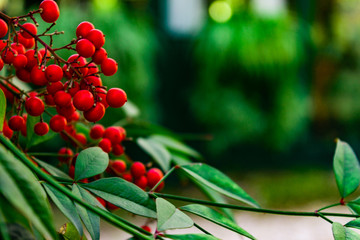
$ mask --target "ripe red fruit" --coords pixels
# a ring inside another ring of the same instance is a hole
[[[38,66],[34,66],[30,73],[30,79],[32,83],[39,86],[43,86],[47,84],[48,82],[46,78],[45,73],[43,70],[44,69],[43,67],[39,69]]]
[[[124,153],[124,149],[122,145],[117,143],[115,144],[113,144],[112,147],[112,152],[115,156],[119,156],[123,154]]]
[[[43,20],[44,21],[48,23],[52,23],[56,21],[59,18],[60,12],[59,8],[56,2],[52,0],[45,0],[41,2],[39,8],[43,9],[42,10],[42,11],[40,14],[40,15]]]
[[[87,111],[84,112],[84,118],[90,122],[96,122],[102,119],[102,118],[105,114],[105,108],[103,104],[99,102],[95,104],[96,105]]]
[[[76,31],[76,35],[79,39],[81,37],[83,38],[93,29],[95,28],[93,24],[89,22],[85,21],[83,22],[81,22],[77,27]]]
[[[107,153],[111,152],[111,141],[109,139],[105,138],[103,138],[99,143],[98,145],[103,151]]]
[[[67,122],[66,118],[60,115],[54,115],[50,120],[50,128],[55,132],[59,132],[63,130],[64,130],[65,126],[66,126]]]
[[[0,72],[2,70],[4,66],[4,63],[1,57],[0,60]]]
[[[69,168],[69,176],[72,178],[74,178],[75,170],[75,166],[73,165],[72,164]]]
[[[106,208],[110,210],[116,210],[120,208],[115,205],[109,202],[106,202]]]
[[[48,106],[54,106],[56,105],[54,101],[53,95],[49,94],[45,94],[44,96],[45,102]]]
[[[29,39],[33,38],[32,34],[33,35],[36,35],[37,34],[37,30],[36,26],[32,23],[26,23],[22,25],[24,29],[20,29],[20,33],[24,38]],[[27,30],[24,30],[25,29]]]
[[[90,63],[88,66],[88,71],[87,75],[95,74],[99,72],[99,70],[95,63]]]
[[[149,232],[151,232],[151,228],[149,226],[145,225],[141,226],[141,228]]]
[[[24,54],[20,54],[16,56],[13,61],[13,64],[16,69],[23,68],[27,65],[27,58]]]
[[[93,43],[86,39],[82,39],[78,41],[76,45],[76,50],[79,55],[83,57],[88,58],[92,56],[95,52],[95,47]]]
[[[106,76],[110,76],[114,75],[117,71],[118,69],[118,65],[116,61],[114,59],[110,58],[107,58],[102,61],[101,66],[102,73]]]
[[[1,132],[5,135],[4,136],[10,139],[13,135],[13,132],[9,127],[6,121],[4,121],[3,130],[3,132]]]
[[[1,54],[1,58],[3,59],[4,63],[11,64],[12,64],[16,55],[18,54],[17,51],[9,48],[6,48]]]
[[[80,118],[80,113],[76,111],[74,111],[72,115],[67,119],[68,123],[70,121],[78,121]]]
[[[21,129],[25,123],[24,119],[21,116],[15,115],[13,116],[9,119],[8,124],[9,128],[14,131],[18,131],[21,130]]]
[[[161,170],[157,168],[152,168],[147,172],[146,177],[147,175],[148,184],[149,188],[153,188],[163,177],[163,174]]]
[[[100,203],[103,207],[106,207],[106,201],[103,199],[99,197],[96,197],[96,198]]]
[[[92,139],[97,139],[102,138],[105,130],[104,126],[100,124],[96,124],[90,129],[90,133],[89,134]]]
[[[74,138],[82,144],[82,145],[86,145],[87,141],[86,136],[82,133],[78,133],[73,137],[76,137]]]
[[[107,138],[108,139],[114,144],[120,143],[122,139],[121,133],[119,128],[118,128],[114,126],[112,127],[108,127],[105,131],[103,135],[103,138]]]
[[[35,39],[34,38],[30,39],[28,39],[24,38],[18,31],[17,35],[14,36],[13,41],[15,43],[19,42],[20,43],[27,49],[31,48],[33,47],[35,43]]]
[[[28,114],[32,116],[40,116],[44,111],[45,107],[43,102],[40,98],[36,97],[30,97],[26,99],[25,104],[25,108]]]
[[[73,99],[73,103],[76,108],[81,111],[86,111],[90,109],[94,104],[94,97],[92,93],[87,90],[80,90],[74,95]]]
[[[126,171],[126,165],[125,161],[121,160],[115,160],[111,163],[111,167],[114,172],[118,175],[120,175]]]
[[[30,76],[30,72],[23,68],[18,68],[20,69],[16,69],[16,76],[22,81],[27,82],[25,83],[30,83],[31,81]]]
[[[68,81],[67,82],[66,81],[64,85],[64,89],[66,89],[69,94],[73,97],[80,89],[80,85],[75,81],[73,81],[71,87],[69,84],[72,82]]]
[[[145,190],[146,186],[147,188],[148,181],[146,177],[144,176],[140,176],[139,178],[135,179],[135,185],[136,185],[140,188],[144,190]]]
[[[101,30],[96,29],[92,29],[86,34],[85,38],[89,40],[89,41],[93,43],[96,49],[99,49],[104,45],[105,41],[105,37]]]
[[[124,90],[123,90],[119,88],[113,88],[109,89],[106,96],[106,100],[110,107],[117,108],[122,107],[127,101],[127,96]]]
[[[7,34],[8,30],[8,26],[6,22],[2,19],[0,19],[0,38],[2,38]]]
[[[139,162],[134,162],[131,167],[130,170],[130,171],[132,175],[135,179],[140,177],[144,175],[145,175],[146,171],[145,165],[143,163]]]
[[[26,127],[27,123],[26,125],[27,121],[27,115],[25,112],[23,115],[24,123],[21,129],[20,130],[22,135],[26,137],[27,135],[27,125]]]
[[[39,135],[40,136],[46,135],[48,133],[49,129],[49,127],[47,123],[45,122],[39,122],[35,124],[34,129],[35,134]]]
[[[35,50],[31,49],[25,52],[25,56],[27,57],[27,64],[26,69],[30,71],[36,66],[38,65],[38,61],[41,62],[42,60],[42,58],[41,53],[40,55],[38,51],[35,57]]]
[[[57,106],[62,107],[67,107],[71,105],[71,101],[72,99],[70,94],[65,92],[66,91],[57,91],[54,96],[54,100]]]
[[[61,80],[63,77],[63,72],[61,67],[55,64],[54,64],[47,66],[45,70],[45,75],[48,81],[53,82],[61,81]]]
[[[133,181],[133,177],[132,174],[128,173],[124,173],[122,176],[123,179],[129,182],[132,182]]]
[[[98,98],[98,99],[104,106],[106,108],[109,106],[106,100],[106,90],[102,88],[97,88],[96,90],[96,94]]]
[[[107,57],[108,55],[105,49],[103,48],[99,48],[101,49],[96,50],[92,57],[93,62],[100,65]]]
[[[56,95],[54,94],[59,91],[64,90],[64,86],[63,86],[62,82],[58,81],[58,82],[49,83],[46,88],[47,88],[48,93],[52,95]]]
[[[19,55],[20,54],[25,54],[25,49],[24,45],[23,45],[20,43],[15,43],[15,42],[11,44],[11,47],[12,49],[17,51]]]
[[[78,68],[78,72],[85,76],[87,74],[88,70],[86,67],[84,67],[87,63],[85,58],[82,57],[78,54],[74,54],[70,56],[67,61],[72,67],[77,68]],[[71,69],[69,69],[69,73],[70,75],[74,74],[74,71]]]

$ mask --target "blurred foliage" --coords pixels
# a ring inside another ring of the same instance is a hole
[[[276,149],[286,149],[306,131],[309,121],[309,101],[306,86],[300,76],[299,71],[300,64],[304,57],[304,42],[309,40],[301,34],[301,27],[292,17],[285,15],[274,18],[262,18],[248,12],[244,11],[234,15],[230,21],[220,24],[213,22],[209,22],[196,43],[196,57],[199,69],[199,76],[193,96],[193,109],[197,117],[215,137],[209,149],[214,153],[219,153],[229,147],[238,144],[242,141],[263,143]]]

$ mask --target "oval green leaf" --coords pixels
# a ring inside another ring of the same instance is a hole
[[[108,166],[109,160],[108,154],[104,152],[101,148],[97,147],[92,147],[84,150],[80,152],[77,158],[75,166],[75,181],[94,176],[101,173],[105,171],[105,170]]]
[[[357,158],[351,147],[347,143],[342,141],[338,139],[335,153],[334,158],[334,162],[333,164],[336,181],[341,197],[345,198],[346,197],[356,190],[359,185],[360,181],[360,166]]]
[[[157,218],[158,222],[157,223],[157,227],[158,231],[164,231],[169,229],[173,229],[188,228],[192,227],[194,223],[192,219],[185,214],[179,210],[172,204],[166,200],[162,198],[157,198],[156,200]]]
[[[198,163],[199,164],[185,165],[180,167],[190,178],[203,184],[211,188],[216,191],[236,200],[243,202],[255,207],[259,207],[258,203],[254,200],[239,186],[228,177],[224,174],[218,170],[206,164]]]
[[[2,89],[0,87],[0,104],[1,102],[0,107],[0,132],[4,131],[3,130],[3,126],[6,112],[6,98],[4,93]]]
[[[156,218],[156,208],[153,200],[149,198],[148,194],[141,189],[135,185],[121,178],[104,178],[84,185],[82,186],[96,195],[113,204],[117,206],[135,214],[143,216],[152,218]]]
[[[165,235],[165,237],[176,240],[220,240],[220,239],[215,237],[211,235],[203,234],[185,234],[183,235]]]
[[[83,229],[80,218],[76,210],[76,208],[73,202],[65,195],[61,192],[54,188],[50,185],[46,183],[42,183],[47,193],[55,204],[59,209],[74,225],[81,236],[83,235]]]
[[[345,227],[342,224],[335,222],[332,225],[332,229],[333,235],[335,240],[360,240],[360,235],[352,230]]]
[[[200,159],[201,157],[201,155],[196,151],[178,140],[169,136],[163,135],[151,135],[149,139],[153,140],[163,145],[168,149],[171,150],[187,155],[191,156],[195,158]]]
[[[162,145],[150,139],[140,138],[137,139],[137,144],[148,154],[152,157],[155,162],[166,172],[170,169],[170,165],[171,156],[168,150]]]
[[[52,213],[44,191],[34,174],[23,164],[19,161],[8,151],[0,144],[0,191],[11,204],[30,221],[37,230],[47,239],[56,238],[56,232],[53,223]]]
[[[238,233],[251,239],[256,239],[253,236],[240,227],[235,223],[218,212],[214,210],[211,208],[197,204],[190,204],[192,205],[187,205],[179,208],[181,209],[181,210],[189,212],[199,216],[208,220],[212,222],[230,230]]]
[[[35,158],[34,160],[43,168],[47,171],[53,176],[61,178],[67,180],[72,180],[68,175],[59,169],[53,166],[52,165]]]
[[[75,204],[78,213],[90,235],[93,240],[97,240],[100,239],[100,217],[96,214],[91,211],[88,210],[81,205],[76,203]],[[73,194],[83,199],[84,201],[89,203],[97,207],[98,201],[85,190],[80,187],[76,184],[72,184],[72,190]]]

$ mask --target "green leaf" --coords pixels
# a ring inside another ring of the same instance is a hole
[[[62,236],[65,240],[87,240],[86,236],[84,235],[81,236],[78,231],[76,227],[71,223],[67,223],[62,226],[61,225],[60,231],[59,231]]]
[[[170,166],[171,155],[165,147],[154,140],[142,138],[138,138],[137,141],[138,145],[147,153],[152,157],[154,161],[158,163],[161,168],[166,172],[169,170]]]
[[[357,158],[351,147],[347,143],[342,141],[338,139],[335,153],[334,158],[334,162],[333,164],[335,176],[337,184],[341,197],[345,198],[346,197],[356,190],[360,182],[360,166]]]
[[[141,189],[135,185],[121,178],[105,178],[83,185],[83,187],[87,189],[96,195],[113,204],[117,206],[135,214],[143,216],[152,218],[156,218],[156,209],[153,200],[149,198],[148,194]]]
[[[80,235],[83,235],[83,229],[80,218],[77,212],[76,213],[76,208],[73,202],[65,195],[61,192],[46,183],[42,183],[47,193],[55,204],[64,215],[73,223]]]
[[[238,233],[251,239],[255,239],[253,236],[240,227],[235,223],[231,220],[223,216],[223,215],[216,211],[211,208],[197,204],[190,204],[192,205],[187,205],[179,208],[181,209],[181,210],[189,212],[204,218],[212,222],[230,230]]]
[[[360,240],[360,235],[354,231],[345,227],[342,224],[335,222],[332,224],[332,228],[334,239],[337,240]]]
[[[157,198],[156,200],[157,218],[158,219],[157,226],[158,231],[164,231],[170,229],[188,228],[192,227],[194,223],[191,218],[179,210],[172,204],[166,200],[162,198]]]
[[[204,234],[185,234],[183,235],[165,235],[165,237],[170,238],[176,240],[220,240],[220,239],[210,235]]]
[[[190,160],[186,157],[179,154],[173,153],[171,153],[171,159],[174,165],[178,165],[178,166],[191,164],[192,163],[191,160]]]
[[[211,188],[216,191],[236,200],[241,201],[255,207],[259,207],[258,203],[254,200],[239,186],[228,177],[224,174],[218,170],[206,164],[198,163],[199,164],[185,165],[180,167],[190,178],[203,184]]]
[[[0,87],[0,104],[1,102],[0,107],[0,132],[2,132],[3,128],[4,121],[6,112],[6,98],[4,93],[2,89]]]
[[[3,222],[1,222],[0,225],[5,228],[8,233],[8,240],[18,239],[25,240],[32,240],[36,239],[30,232],[29,230],[25,228],[21,225],[16,223],[10,223],[6,224]],[[42,239],[40,235],[38,239]]]
[[[198,159],[202,157],[201,156],[198,152],[181,142],[176,139],[169,136],[161,135],[151,135],[149,139],[153,140],[163,145],[170,150],[176,151],[183,154],[191,156]]]
[[[56,136],[56,133],[50,130],[49,131],[46,135],[42,136],[40,136],[34,133],[34,127],[36,123],[40,122],[40,118],[38,115],[37,117],[28,115],[26,123],[27,125],[27,130],[26,145],[26,149],[28,149],[39,144],[49,140]]]
[[[75,203],[75,204],[77,211],[81,218],[92,239],[96,240],[100,239],[100,217],[96,214],[88,210],[79,204]],[[73,194],[81,198],[86,202],[87,202],[95,206],[98,204],[98,201],[85,190],[80,187],[76,184],[73,184],[72,190]]]
[[[51,210],[44,191],[38,181],[38,180],[28,168],[14,157],[14,156],[1,145],[0,148],[0,191],[11,204],[13,206],[26,217],[41,234],[47,239],[56,238],[56,233],[53,224]]]
[[[109,161],[109,157],[107,153],[104,152],[101,148],[97,147],[92,147],[84,150],[80,152],[77,158],[75,166],[75,178],[73,178],[77,181],[86,178],[94,176],[103,172],[108,166]]]
[[[47,163],[35,158],[34,160],[43,168],[48,171],[51,175],[57,177],[69,180],[72,180],[67,174],[55,167],[50,164]]]

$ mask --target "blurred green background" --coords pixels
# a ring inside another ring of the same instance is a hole
[[[111,87],[121,87],[127,92],[129,100],[139,109],[139,116],[135,108],[130,109],[134,117],[160,125],[179,133],[187,143],[200,151],[208,163],[229,172],[237,170],[243,173],[258,170],[278,170],[303,172],[307,168],[306,177],[322,185],[328,180],[333,186],[334,180],[325,173],[315,169],[331,169],[335,144],[334,139],[338,137],[348,142],[357,153],[360,146],[360,5],[354,0],[216,0],[172,0],[160,1],[130,0],[126,1],[114,0],[58,0],[62,12],[55,28],[66,32],[55,40],[55,46],[60,46],[74,38],[76,26],[82,21],[90,21],[106,35],[105,47],[111,57],[119,62],[119,71],[115,76],[103,78],[104,83]],[[40,1],[2,0],[0,6],[10,16],[22,14],[27,10],[36,9]],[[118,121],[125,115],[122,111],[108,111],[103,124],[108,125]],[[294,179],[294,189],[299,182],[300,175]],[[273,178],[269,173],[263,182]],[[69,56],[69,52],[64,51],[64,56]],[[319,178],[308,177],[320,174]]]

